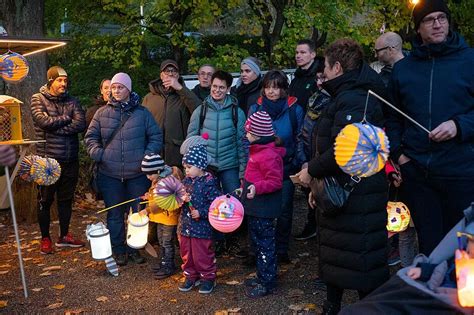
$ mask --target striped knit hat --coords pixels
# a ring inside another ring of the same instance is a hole
[[[141,171],[148,175],[154,174],[158,174],[165,168],[165,164],[163,160],[160,155],[156,154],[152,154],[154,155],[146,155],[143,159],[141,165]]]
[[[245,126],[245,130],[255,136],[261,137],[270,136],[274,136],[275,134],[274,132],[271,118],[267,112],[263,111],[257,111],[250,116],[247,120]]]

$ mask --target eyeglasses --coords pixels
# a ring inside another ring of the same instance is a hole
[[[166,74],[177,74],[178,72],[174,67],[170,67],[165,69],[161,72],[164,72]]]
[[[373,51],[376,55],[377,54],[382,51],[390,48],[394,48],[391,46],[385,46],[385,47],[377,49],[378,48],[374,48]]]
[[[425,18],[420,22],[422,23],[428,26],[434,27],[436,21],[437,21],[442,25],[448,22],[448,18],[446,14],[443,14],[436,17],[431,17]]]

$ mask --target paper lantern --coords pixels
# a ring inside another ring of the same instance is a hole
[[[387,204],[387,210],[388,218],[386,227],[389,232],[397,233],[406,230],[410,222],[411,216],[408,207],[404,203],[400,202],[393,202],[389,201]]]
[[[218,231],[225,233],[229,233],[235,231],[241,224],[243,220],[244,213],[244,209],[242,205],[239,200],[234,197],[227,194],[227,195],[220,196],[215,199],[210,206],[208,215],[209,221],[212,227]]]
[[[133,213],[128,216],[127,239],[127,244],[132,248],[138,249],[143,248],[147,244],[148,238],[148,226],[149,220],[148,216],[137,213]]]
[[[22,102],[16,98],[6,95],[0,95],[0,144],[17,144],[23,142],[22,134],[21,115],[21,106]]]
[[[30,177],[33,181],[39,185],[43,185],[46,186],[54,184],[59,178],[61,174],[61,168],[59,163],[55,159],[51,158],[46,158],[37,156],[31,161],[33,162],[31,166],[30,173]]]
[[[184,186],[178,179],[173,176],[168,176],[163,179],[159,181],[157,185],[153,191],[153,198],[152,202],[158,207],[164,210],[168,211],[172,211],[176,210],[180,208],[184,202],[186,191]]]
[[[18,83],[22,81],[28,74],[29,70],[29,66],[27,60],[21,55],[17,53],[8,53],[0,56],[0,75],[5,82],[10,83]]]
[[[335,145],[335,159],[340,168],[346,173],[352,176],[364,177],[368,177],[377,173],[383,168],[388,158],[389,152],[389,142],[387,136],[383,130],[368,123],[354,123],[344,127],[336,138]]]
[[[455,264],[457,284],[457,289],[459,304],[464,307],[474,307],[474,258],[470,258],[466,251],[457,249],[455,256]]]
[[[87,239],[90,243],[92,258],[98,260],[104,260],[112,256],[112,250],[109,230],[105,226],[102,222],[96,224],[88,225],[86,231]]]

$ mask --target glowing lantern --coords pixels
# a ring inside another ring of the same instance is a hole
[[[388,218],[386,227],[389,232],[397,233],[406,230],[410,222],[410,217],[411,219],[410,213],[408,207],[404,203],[400,202],[390,202],[390,200],[387,204],[387,210]]]
[[[242,205],[239,200],[232,196],[228,195],[224,195],[216,198],[212,203],[209,209],[208,217],[211,225],[218,231],[225,233],[229,233],[235,231],[241,224],[243,220],[244,213],[244,209]]]
[[[92,258],[98,260],[104,260],[112,256],[112,250],[109,230],[105,226],[102,222],[96,224],[88,225],[86,232],[87,238],[90,243]]]
[[[22,81],[27,76],[29,71],[29,67],[28,63],[25,58],[21,55],[17,53],[8,53],[0,56],[0,76],[8,83],[18,83]]]
[[[14,144],[21,143],[23,140],[22,136],[21,113],[20,107],[22,102],[17,99],[7,95],[0,95],[0,144]]]
[[[457,249],[456,252],[455,265],[456,269],[457,287],[458,299],[461,306],[466,307],[474,307],[474,259],[470,259],[468,254],[465,251]]]
[[[149,220],[148,216],[137,213],[133,213],[128,216],[127,239],[127,244],[131,247],[137,249],[143,248],[147,244],[148,238],[148,226]]]
[[[168,211],[172,211],[176,210],[180,208],[184,202],[186,191],[184,186],[178,179],[173,176],[168,176],[163,179],[159,181],[157,185],[153,191],[153,198],[152,202],[161,209]]]
[[[388,158],[389,152],[389,142],[387,136],[383,130],[368,123],[354,123],[344,127],[336,138],[335,145],[335,159],[340,168],[346,173],[352,176],[364,177],[368,177],[377,173],[383,168]]]

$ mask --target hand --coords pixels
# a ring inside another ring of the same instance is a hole
[[[191,217],[196,220],[200,218],[200,215],[198,210],[194,209],[192,210],[191,211]]]
[[[16,160],[16,153],[14,147],[9,145],[0,145],[0,166],[12,166],[15,164]]]
[[[139,215],[142,216],[148,216],[148,212],[146,208],[142,210],[140,212],[139,210]]]
[[[248,189],[249,193],[248,191],[247,196],[248,199],[252,199],[254,198],[256,193],[256,189],[254,185],[250,185],[249,187],[248,185]]]
[[[436,142],[440,142],[449,140],[453,138],[457,135],[457,129],[456,125],[453,120],[449,120],[447,121],[442,123],[430,132],[429,136],[431,140],[435,141]]]
[[[410,268],[407,272],[407,277],[408,275],[411,279],[415,280],[419,278],[420,278],[421,274],[421,268],[417,267],[413,267],[415,268]]]
[[[402,179],[401,174],[396,172],[393,172],[389,174],[389,179],[392,185],[393,184],[396,188],[400,187],[401,183],[402,183]]]
[[[178,82],[178,78],[174,77],[167,77],[161,82],[163,82],[163,86],[167,89],[172,88],[177,91],[181,90],[182,89],[182,85]]]
[[[151,196],[149,192],[145,193],[141,198],[141,199],[146,200],[150,200],[150,198]]]
[[[404,164],[409,162],[411,159],[403,154],[401,154],[398,160],[398,165],[400,166]]]
[[[308,187],[312,179],[312,177],[308,172],[308,168],[303,168],[300,172],[295,175],[299,176],[299,179],[303,186]]]
[[[309,206],[313,209],[315,209],[316,205],[316,204],[313,193],[311,192],[310,191],[308,198],[308,202]]]

